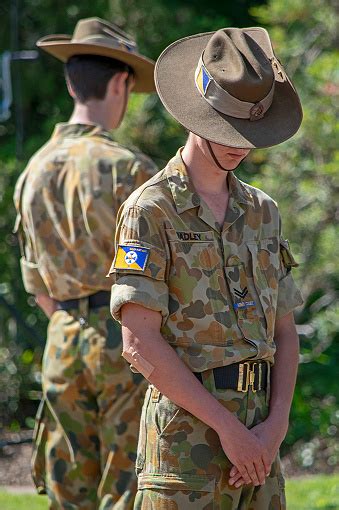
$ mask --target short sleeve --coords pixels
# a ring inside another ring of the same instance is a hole
[[[111,313],[116,320],[121,321],[120,311],[123,304],[134,303],[161,313],[164,322],[168,315],[168,304],[169,294],[166,279],[166,271],[168,260],[163,230],[161,226],[161,222],[157,220],[157,215],[150,212],[139,206],[123,207],[119,214],[116,235],[115,257],[108,275],[113,275],[114,279],[111,296]]]
[[[280,259],[279,282],[276,319],[278,319],[286,315],[291,312],[297,307],[303,304],[303,299],[300,291],[296,285],[292,276],[292,268],[298,266],[291,252],[288,241],[281,238],[280,241]]]
[[[24,230],[22,222],[21,210],[21,201],[23,189],[28,173],[29,167],[24,171],[20,176],[15,187],[14,197],[13,198],[17,213],[15,224],[13,231],[18,237],[21,254],[20,264],[23,282],[26,292],[34,295],[41,294],[48,294],[48,290],[40,273],[36,258],[34,255],[33,241],[30,236],[28,230]]]

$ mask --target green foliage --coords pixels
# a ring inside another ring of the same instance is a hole
[[[250,7],[264,3],[259,0],[231,2],[221,2],[217,0],[210,0],[207,4],[198,0],[191,0],[187,1],[179,0],[111,0],[111,15],[122,27],[136,35],[140,49],[152,58],[156,59],[163,50],[173,41],[191,34],[215,30],[220,27],[231,26],[248,26],[253,20],[248,11]]]
[[[25,424],[26,403],[35,398],[40,387],[39,370],[46,321],[42,313],[35,306],[34,299],[23,292],[19,264],[19,252],[16,238],[12,233],[15,220],[14,209],[12,205],[12,197],[17,170],[22,167],[16,163],[14,159],[10,159],[7,163],[1,166],[0,179],[0,224],[2,235],[0,241],[0,263],[2,268],[0,286],[0,385],[1,389],[0,406],[0,425],[10,416],[15,417]],[[19,410],[19,399],[23,406]]]

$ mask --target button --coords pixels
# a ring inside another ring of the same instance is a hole
[[[87,326],[87,322],[85,318],[84,317],[80,317],[79,319],[79,323],[81,327]]]

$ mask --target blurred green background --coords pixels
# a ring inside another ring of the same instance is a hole
[[[338,338],[339,308],[338,303],[339,279],[338,241],[339,193],[336,102],[339,90],[336,42],[336,16],[335,0],[238,0],[231,2],[188,0],[85,0],[78,2],[59,0],[2,0],[0,6],[2,29],[0,33],[0,52],[35,49],[35,40],[44,35],[54,33],[71,33],[78,19],[89,16],[100,16],[115,22],[136,36],[141,51],[155,59],[168,44],[183,36],[229,26],[264,26],[270,31],[276,52],[299,91],[304,110],[304,121],[299,133],[293,139],[274,149],[254,151],[238,172],[240,178],[262,189],[278,201],[283,219],[284,231],[301,266],[294,273],[305,298],[305,305],[296,315],[301,344],[300,368],[288,435],[282,449],[290,473],[316,472],[331,473],[338,469],[339,452],[338,439],[339,414],[338,405]],[[29,158],[49,137],[56,122],[67,120],[73,107],[64,83],[62,65],[51,57],[41,53],[35,61],[12,61],[11,68],[14,99],[9,119],[0,121],[0,380],[0,426],[12,432],[34,427],[34,416],[40,395],[40,367],[47,321],[23,289],[19,266],[19,250],[16,239],[11,232],[15,219],[12,197],[15,183]],[[137,146],[152,157],[161,168],[185,140],[186,133],[164,110],[155,94],[151,96],[136,95],[130,102],[128,113],[122,126],[114,136],[120,143]]]

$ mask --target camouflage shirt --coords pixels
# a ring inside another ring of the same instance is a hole
[[[302,298],[292,278],[291,267],[296,265],[287,243],[281,236],[280,217],[276,203],[263,192],[240,181],[230,171],[228,175],[229,203],[222,229],[218,224],[211,211],[194,190],[179,152],[164,169],[130,196],[119,213],[116,238],[118,249],[110,272],[115,274],[115,283],[112,288],[111,306],[113,316],[119,321],[121,305],[130,302],[161,312],[163,320],[161,330],[162,335],[175,349],[180,358],[195,372],[241,361],[248,358],[273,360],[275,345],[273,340],[275,319],[285,315],[302,303]]]
[[[143,183],[157,171],[152,161],[144,155],[121,146],[113,141],[110,134],[99,126],[72,124],[58,124],[51,138],[31,159],[26,169],[17,182],[14,199],[18,214],[16,225],[21,240],[23,256],[21,260],[22,275],[26,291],[33,294],[45,293],[58,300],[65,300],[87,296],[101,290],[109,290],[112,282],[105,277],[114,255],[114,240],[116,217],[119,207],[132,191]]]

